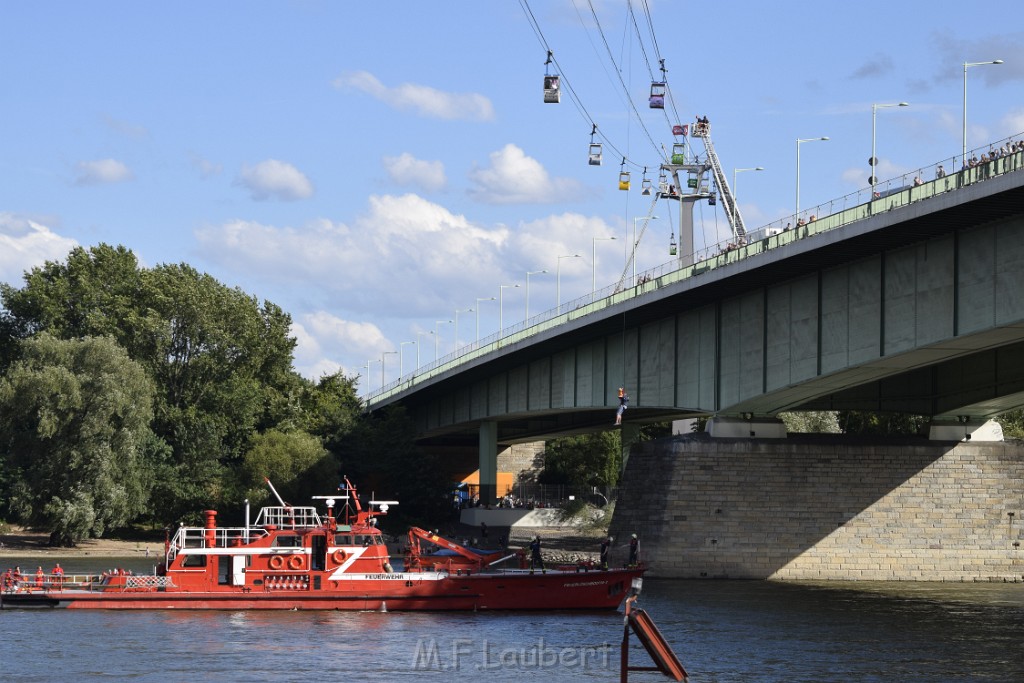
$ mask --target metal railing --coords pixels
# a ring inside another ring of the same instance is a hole
[[[959,154],[858,191],[806,209],[749,232],[745,239],[730,238],[693,252],[693,265],[680,266],[678,258],[638,274],[636,283],[621,290],[612,285],[567,302],[462,347],[397,379],[364,397],[367,408],[407,389],[505,347],[675,283],[792,243],[799,240],[843,227],[881,213],[963,188],[990,178],[1021,170],[1024,166],[1024,143],[1016,143],[1015,138],[1024,137],[1021,133],[971,151],[967,159],[995,150],[997,157],[979,165],[954,171],[960,159]],[[1018,150],[1000,156],[997,151],[1006,145]]]

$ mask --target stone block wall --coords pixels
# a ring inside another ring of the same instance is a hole
[[[528,479],[535,478],[543,468],[543,456],[545,448],[545,441],[514,444],[498,452],[497,459],[497,467],[500,472],[513,472],[516,481],[520,481],[524,476]]]
[[[801,580],[1023,581],[1024,572],[1024,445],[1010,442],[962,443],[903,440],[870,441],[841,436],[794,435],[782,440],[711,439],[704,433],[647,442],[633,448],[624,476],[610,533],[620,539],[637,532],[651,576],[683,578],[743,578]]]

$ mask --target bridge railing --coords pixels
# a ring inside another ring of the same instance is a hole
[[[1024,143],[1015,144],[1022,133],[970,151],[966,159],[997,149],[996,158],[975,166],[953,171],[960,162],[960,156],[947,158],[896,177],[779,219],[748,233],[745,239],[733,237],[694,251],[692,265],[680,266],[680,257],[639,273],[635,282],[620,290],[616,285],[610,285],[552,308],[457,349],[368,394],[365,398],[368,407],[425,381],[496,351],[572,321],[585,317],[666,286],[769,251],[808,237],[830,231],[890,210],[963,188],[990,178],[1021,170],[1024,166]],[[1018,147],[1017,151],[999,155],[998,150],[1005,147]]]

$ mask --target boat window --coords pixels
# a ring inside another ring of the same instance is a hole
[[[352,545],[352,538],[350,535],[336,534],[334,541],[336,546],[345,546]]]
[[[205,567],[207,563],[207,556],[200,554],[189,554],[183,556],[182,565],[184,567]]]
[[[301,539],[298,535],[284,534],[279,534],[274,540],[273,547],[301,547]]]

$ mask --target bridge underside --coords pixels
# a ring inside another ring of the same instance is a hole
[[[551,332],[506,342],[494,351],[395,398],[408,405],[424,444],[472,442],[484,423],[496,424],[498,443],[511,443],[612,428],[618,386],[625,386],[631,397],[627,421],[652,422],[704,415],[769,415],[798,410],[860,410],[907,412],[940,417],[986,418],[1024,405],[1024,189],[1024,172],[983,181],[743,259],[735,260],[684,280],[648,283],[649,291],[600,315],[572,317]]]

